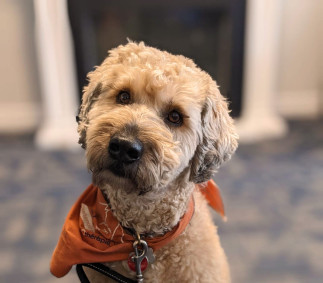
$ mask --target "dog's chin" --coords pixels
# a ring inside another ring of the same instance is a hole
[[[114,190],[116,189],[125,191],[128,193],[135,193],[138,195],[142,195],[152,190],[155,185],[148,185],[144,180],[140,180],[135,173],[135,168],[130,169],[130,168],[121,164],[114,164],[109,166],[105,169],[93,172],[93,183],[101,188],[108,187]]]
[[[108,168],[108,170],[114,174],[114,175],[118,177],[123,178],[131,179],[131,176],[134,174],[131,174],[131,171],[129,172],[124,164],[120,163],[114,163],[116,164],[111,164]]]
[[[122,171],[117,171],[114,169],[106,168],[96,172],[93,172],[93,183],[102,189],[106,187],[109,187],[113,189],[120,189],[124,190],[129,193],[134,191],[137,190],[136,186],[134,181],[127,177],[126,178]]]

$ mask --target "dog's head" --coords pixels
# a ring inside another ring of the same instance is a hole
[[[176,56],[145,45],[131,42],[124,46],[120,46],[110,51],[104,62],[88,75],[89,83],[85,88],[78,118],[80,138],[79,142],[86,151],[88,166],[93,173],[93,182],[100,186],[108,183],[115,187],[136,190],[141,193],[156,189],[165,188],[177,179],[182,178],[198,183],[208,180],[216,168],[231,157],[237,146],[237,136],[234,129],[233,122],[228,113],[227,103],[220,93],[216,84],[209,75],[197,67],[191,60],[181,56]]]

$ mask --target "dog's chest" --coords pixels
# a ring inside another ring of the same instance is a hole
[[[190,223],[182,234],[161,249],[155,252],[156,259],[154,263],[149,265],[147,269],[143,272],[145,283],[153,282],[154,283],[175,282],[173,283],[184,282],[221,282],[226,283],[230,282],[230,277],[229,270],[226,258],[220,243],[218,235],[205,201],[199,194],[194,194],[195,200],[195,212]],[[119,261],[121,262],[106,263],[110,268],[131,279],[135,279],[136,273],[130,270],[127,261]],[[102,282],[114,282],[103,276],[94,280],[90,280],[91,283]]]

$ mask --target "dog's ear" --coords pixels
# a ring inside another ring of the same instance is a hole
[[[233,124],[233,120],[229,115],[228,105],[226,100],[220,93],[216,84],[213,80],[209,87],[204,106],[201,113],[202,138],[200,143],[197,148],[192,160],[191,165],[190,180],[196,183],[201,183],[209,180],[222,163],[230,159],[237,147],[237,141],[238,137]]]
[[[76,120],[78,124],[78,132],[80,136],[79,139],[79,144],[81,144],[82,148],[86,149],[86,134],[89,120],[88,118],[88,114],[92,107],[95,102],[102,91],[102,83],[98,83],[97,85],[93,86],[90,84],[84,88],[81,106],[80,105],[78,117],[76,115]]]

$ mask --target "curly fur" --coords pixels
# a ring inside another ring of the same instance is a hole
[[[228,112],[227,102],[221,95],[216,84],[209,75],[197,67],[192,60],[147,46],[131,42],[111,50],[104,62],[88,75],[89,83],[85,88],[78,118],[79,142],[86,151],[88,167],[93,172],[93,181],[104,193],[109,200],[113,212],[123,226],[134,229],[139,233],[146,233],[160,235],[176,226],[186,209],[188,201],[194,191],[196,206],[194,216],[189,226],[183,234],[169,245],[156,252],[157,260],[145,273],[146,282],[229,282],[229,272],[225,257],[205,202],[198,192],[194,190],[194,184],[207,181],[221,164],[230,158],[237,146],[237,136],[231,119]],[[134,136],[142,142],[145,151],[137,165],[123,177],[118,177],[109,170],[110,161],[108,150],[109,140],[116,134],[127,137]],[[170,125],[166,120],[167,114],[174,109],[182,113],[184,120],[182,125],[178,127]],[[133,103],[126,105],[121,105],[116,102],[116,97],[120,91],[128,90]],[[121,261],[108,264],[126,276],[134,276]],[[93,282],[102,282],[100,275],[89,272]]]

